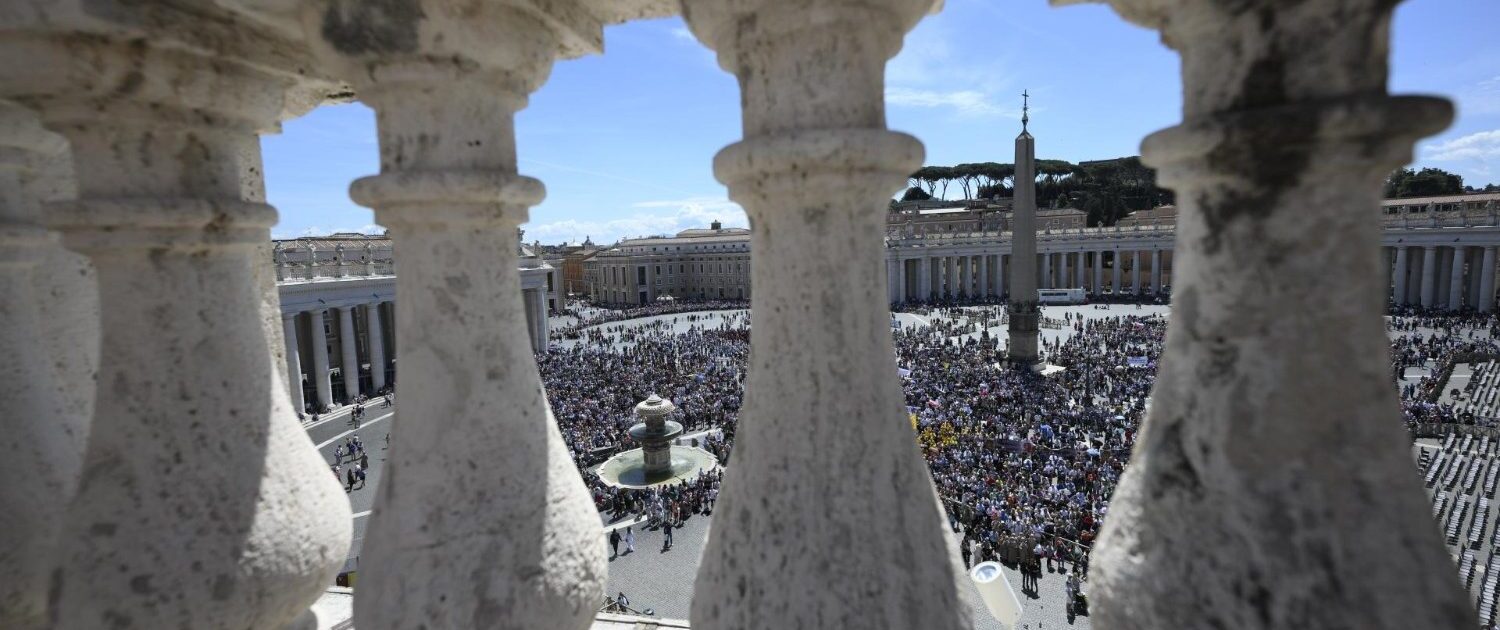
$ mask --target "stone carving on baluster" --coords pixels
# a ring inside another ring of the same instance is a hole
[[[1389,371],[1380,268],[1379,188],[1383,176],[1410,159],[1414,140],[1441,130],[1452,117],[1451,105],[1439,98],[1387,96],[1386,70],[1390,15],[1395,3],[1387,0],[1328,0],[1320,2],[1113,0],[1114,9],[1133,22],[1161,30],[1163,42],[1182,53],[1184,123],[1146,138],[1141,154],[1178,198],[1171,323],[1150,410],[1095,547],[1091,569],[1091,615],[1099,628],[1473,628],[1475,615],[1441,543],[1413,465]]]
[[[12,15],[0,40],[0,56],[28,63],[0,65],[0,94],[38,111],[47,127],[68,139],[77,177],[77,200],[49,208],[66,246],[89,257],[98,271],[100,318],[98,393],[79,489],[63,520],[59,566],[51,576],[52,628],[279,628],[306,610],[345,559],[350,537],[349,505],[296,419],[265,331],[262,291],[255,268],[265,264],[273,208],[247,198],[254,170],[245,157],[258,154],[258,132],[272,128],[284,110],[283,93],[307,68],[296,63],[295,45],[208,5],[188,14],[158,3],[82,4],[36,1]]]
[[[745,139],[721,151],[714,160],[715,173],[752,218],[752,307],[756,327],[734,467],[729,467],[696,582],[691,618],[694,628],[706,630],[762,628],[967,628],[971,615],[960,594],[955,547],[945,535],[941,508],[905,411],[895,372],[885,287],[879,273],[887,199],[923,161],[923,148],[914,137],[886,130],[883,93],[884,64],[900,49],[903,36],[933,4],[928,0],[789,2],[773,1],[687,0],[683,11],[692,33],[717,52],[720,65],[740,78]]]
[[[362,101],[377,110],[382,173],[355,181],[350,196],[375,210],[378,223],[388,227],[401,265],[395,315],[402,377],[397,384],[402,418],[393,429],[391,454],[369,525],[355,605],[355,625],[362,629],[430,627],[583,629],[589,626],[602,596],[608,563],[598,514],[552,419],[532,353],[521,296],[518,227],[545,192],[540,181],[517,174],[514,117],[548,75],[555,58],[600,51],[603,25],[575,2],[484,2],[429,0],[400,4],[400,11],[358,0],[309,2],[303,14],[307,34],[320,55],[352,82]]]
[[[15,104],[0,101],[0,296],[0,356],[7,357],[0,365],[0,443],[5,455],[0,462],[0,533],[0,628],[28,630],[48,627],[47,590],[54,567],[59,529],[68,501],[76,490],[93,402],[93,372],[97,365],[97,299],[92,268],[80,255],[60,249],[54,234],[46,230],[43,203],[72,196],[71,167],[63,138],[43,129],[37,116]]]

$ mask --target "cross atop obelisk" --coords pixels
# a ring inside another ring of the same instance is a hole
[[[1021,120],[1023,124],[1023,132],[1027,131],[1027,125],[1029,121],[1029,90],[1023,90],[1023,114]]]

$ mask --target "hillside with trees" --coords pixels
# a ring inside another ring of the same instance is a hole
[[[1113,159],[1072,163],[1062,160],[1037,160],[1037,206],[1047,208],[1072,207],[1085,211],[1089,226],[1108,226],[1132,212],[1175,202],[1173,192],[1156,186],[1156,171],[1143,165],[1138,155]],[[942,166],[925,166],[909,176],[909,186],[901,197],[902,201],[948,199],[951,192],[957,199],[988,200],[1013,197],[1015,167],[1009,163],[984,162]],[[1464,185],[1461,176],[1437,168],[1401,168],[1390,174],[1383,185],[1386,199],[1500,191],[1500,185],[1490,184],[1480,188]]]

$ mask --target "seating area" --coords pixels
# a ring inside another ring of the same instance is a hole
[[[1473,371],[1466,385],[1460,390],[1460,394],[1454,399],[1455,411],[1461,414],[1466,412],[1481,417],[1500,417],[1500,369],[1494,359],[1472,365]]]
[[[1481,622],[1486,626],[1496,620],[1495,597],[1500,578],[1496,573],[1500,565],[1500,528],[1496,526],[1496,515],[1490,510],[1500,476],[1500,441],[1489,436],[1448,434],[1436,447],[1418,444],[1417,462],[1425,484],[1430,492],[1433,517],[1442,530],[1451,555],[1457,563],[1460,579],[1475,599]]]

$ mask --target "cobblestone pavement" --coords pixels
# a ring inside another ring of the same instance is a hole
[[[651,609],[659,618],[688,619],[694,580],[712,517],[694,516],[682,529],[674,531],[674,548],[662,552],[663,535],[659,531],[636,529],[636,549],[634,553],[622,555],[610,561],[607,593],[612,596],[624,591],[636,611]],[[1090,628],[1088,616],[1076,616],[1070,624],[1065,609],[1065,577],[1058,573],[1045,572],[1045,567],[1037,598],[1019,594],[1024,611],[1016,629],[1034,630],[1048,628]],[[966,597],[971,608],[976,630],[1007,630],[986,611],[972,583],[965,579]],[[1005,572],[1012,585],[1019,589],[1021,575],[1008,567]],[[960,561],[954,557],[955,567]],[[624,552],[623,542],[619,551]]]

